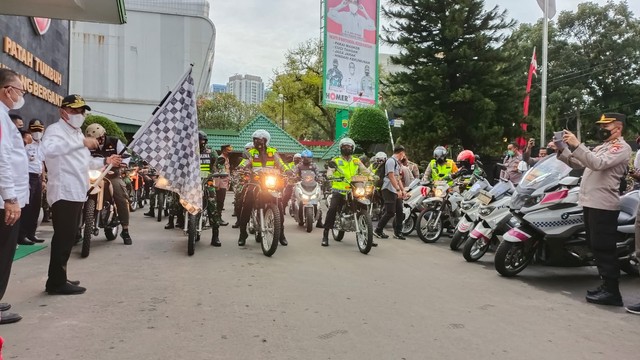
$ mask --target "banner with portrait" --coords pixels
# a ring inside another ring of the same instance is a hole
[[[323,105],[343,108],[373,106],[378,103],[378,48],[379,0],[325,0],[324,17],[325,21],[324,44],[324,77],[323,88],[324,94]]]

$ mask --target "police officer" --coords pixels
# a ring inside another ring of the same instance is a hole
[[[349,191],[348,186],[349,182],[353,176],[365,174],[371,176],[371,172],[365,167],[357,157],[352,156],[355,149],[355,142],[349,138],[344,138],[340,140],[339,145],[341,156],[334,158],[328,162],[327,178],[330,179],[335,174],[342,179],[332,181],[332,191],[331,202],[327,211],[326,220],[324,225],[324,229],[321,246],[329,246],[328,237],[329,231],[334,227],[337,211],[339,207],[344,205],[345,199],[345,194]]]
[[[600,126],[597,133],[599,139],[604,142],[591,151],[577,139],[573,133],[564,130],[562,140],[568,148],[560,141],[556,143],[559,151],[558,158],[574,168],[585,168],[580,188],[579,202],[583,207],[583,215],[587,234],[600,276],[603,281],[602,285],[596,289],[587,291],[586,300],[591,303],[616,306],[622,306],[623,304],[618,285],[620,270],[616,247],[616,231],[620,205],[618,190],[621,179],[624,175],[631,155],[631,148],[622,137],[625,115],[617,113],[604,113],[596,123]]]
[[[252,136],[253,142],[253,148],[247,151],[248,159],[244,164],[243,168],[250,170],[262,168],[276,168],[283,172],[289,171],[287,166],[278,155],[275,148],[269,147],[270,135],[266,130],[260,129],[254,132]],[[244,246],[248,237],[247,229],[246,228],[248,223],[255,199],[248,191],[244,191],[241,212],[239,220],[240,233],[238,243],[239,246]],[[286,246],[288,245],[284,232],[284,227],[279,241],[281,245]],[[284,214],[281,201],[280,211]],[[281,222],[284,223],[284,216],[281,217]]]
[[[422,181],[424,182],[442,180],[448,180],[450,185],[452,185],[451,174],[458,172],[458,169],[455,163],[452,159],[447,159],[447,150],[443,146],[439,146],[434,149],[433,156],[434,157],[430,162],[423,176]]]
[[[117,211],[118,217],[123,228],[120,235],[125,245],[132,245],[132,240],[129,233],[129,208],[128,193],[126,185],[122,179],[119,168],[112,168],[112,173],[106,176],[113,187],[113,198]],[[99,147],[90,151],[92,157],[100,157],[107,158],[113,155],[120,154],[125,148],[124,144],[117,138],[106,135],[106,131],[102,125],[94,123],[87,126],[85,132],[85,136],[98,139]],[[122,160],[123,166],[127,166],[129,159]]]

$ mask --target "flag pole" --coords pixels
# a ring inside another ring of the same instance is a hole
[[[542,64],[542,83],[541,110],[541,128],[540,144],[546,144],[545,137],[546,108],[547,98],[547,85],[548,53],[548,22],[549,0],[544,0],[543,27],[543,35]]]

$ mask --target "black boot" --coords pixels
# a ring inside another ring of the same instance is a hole
[[[132,240],[128,231],[128,229],[123,229],[120,235],[123,240],[124,245],[132,245]]]
[[[163,228],[168,229],[173,229],[175,227],[174,224],[174,216],[172,215],[170,215],[168,219],[168,222],[167,225]]]
[[[50,222],[50,211],[48,210],[46,211],[44,211],[42,221],[43,223],[47,223]]]
[[[211,245],[215,247],[220,247],[221,245],[221,243],[219,239],[219,229],[215,228],[213,229],[212,230],[212,236]]]
[[[619,290],[618,279],[604,279],[604,282],[600,291],[596,293],[591,295],[587,294],[586,298],[587,302],[603,305],[618,306],[623,306],[623,302]]]
[[[325,246],[329,246],[329,241],[328,237],[329,231],[328,229],[325,229],[323,233],[322,241],[321,245],[327,247]]]
[[[245,227],[241,229],[238,241],[238,246],[245,246],[246,242],[247,237],[248,239],[248,234]]]
[[[317,221],[316,226],[316,228],[323,228],[324,226],[323,227],[322,217],[322,213],[321,211]]]
[[[154,208],[152,208],[147,212],[142,215],[149,217],[153,217],[151,218],[155,217],[155,215]]]
[[[280,237],[279,241],[282,246],[287,246],[288,244],[286,237],[285,236],[283,232]]]

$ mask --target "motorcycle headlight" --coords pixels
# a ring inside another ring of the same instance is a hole
[[[466,210],[464,211],[471,209],[473,207],[473,203],[471,202],[463,202],[461,205],[462,210]]]
[[[355,187],[354,193],[356,197],[362,197],[366,195],[366,189],[362,187],[357,187],[356,189]]]
[[[367,185],[365,188],[366,194],[369,195],[373,193],[375,187],[373,186],[375,185]]]
[[[444,197],[445,195],[445,191],[442,191],[444,190],[440,188],[436,188],[435,193],[434,191],[435,197]]]
[[[480,215],[485,216],[489,215],[494,211],[495,207],[493,206],[487,206],[480,209]]]
[[[269,189],[273,189],[276,187],[277,183],[277,178],[274,176],[266,176],[264,183],[265,183],[265,187]]]
[[[310,196],[305,194],[302,194],[301,198],[304,200],[309,200],[310,198]]]
[[[98,170],[89,170],[88,174],[91,182],[95,182],[101,174],[102,173]]]

